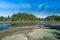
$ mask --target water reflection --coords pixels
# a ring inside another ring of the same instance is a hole
[[[60,30],[60,24],[58,22],[57,24],[52,22],[38,22],[37,26],[38,25],[40,27],[47,27],[51,29],[53,29]]]
[[[11,24],[9,23],[0,23],[0,30],[3,30],[11,27]]]

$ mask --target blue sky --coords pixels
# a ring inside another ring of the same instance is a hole
[[[35,15],[35,16],[43,18],[49,15],[60,15],[60,0],[0,0],[0,16],[8,16],[9,15],[10,16],[15,13],[22,12],[24,12]]]

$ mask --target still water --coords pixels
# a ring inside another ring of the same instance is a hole
[[[0,23],[0,30],[2,30],[6,29],[11,28],[12,25],[9,23]]]
[[[4,23],[0,23],[0,30],[3,30],[11,28],[16,27],[28,26],[34,26],[38,23],[36,22],[7,22],[9,23],[6,22]]]
[[[36,26],[37,25],[39,27],[49,27],[51,29],[56,29],[60,30],[60,22],[45,22],[42,21],[38,22],[10,22],[6,23],[8,22],[4,23],[0,23],[0,30],[8,29],[9,28],[16,27],[29,26]]]

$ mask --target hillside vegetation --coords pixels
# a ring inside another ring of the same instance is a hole
[[[32,14],[24,13],[17,13],[15,14],[14,14],[10,16],[5,17],[1,16],[0,17],[0,21],[39,21],[43,20],[43,18],[39,18]],[[50,15],[52,16],[48,16],[44,18],[45,22],[47,19],[48,21],[51,20],[60,21],[60,15]]]
[[[9,16],[7,17],[0,16],[2,17],[0,17],[0,21],[39,21],[41,19],[31,14],[23,13],[16,13],[18,14],[13,14],[10,18]]]

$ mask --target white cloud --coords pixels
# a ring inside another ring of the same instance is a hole
[[[43,7],[43,4],[39,4],[38,7],[41,8]]]
[[[30,8],[32,6],[28,4],[20,4],[20,7],[23,8]]]
[[[8,9],[9,8],[29,8],[32,7],[28,4],[16,4],[5,2],[0,2],[0,8]]]
[[[40,11],[42,12],[34,12],[33,14],[38,17],[43,18],[47,17],[49,15],[44,11]]]
[[[0,13],[2,13],[6,11],[9,12],[7,11],[12,12],[10,11],[16,12],[20,12],[22,8],[23,9],[27,8],[25,9],[30,8],[31,8],[31,5],[27,4],[16,4],[5,2],[0,2]]]
[[[14,4],[4,2],[0,2],[0,8],[5,8],[3,9],[7,8],[5,9],[15,7],[17,6]]]

